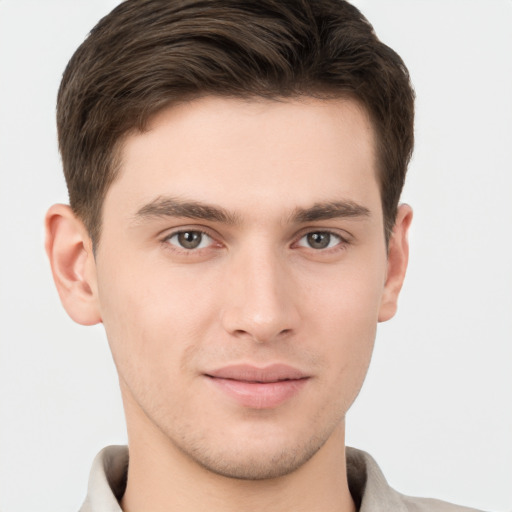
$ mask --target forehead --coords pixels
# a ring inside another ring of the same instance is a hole
[[[113,202],[133,212],[160,194],[220,204],[234,210],[247,211],[252,207],[259,211],[265,206],[271,209],[310,206],[312,202],[341,199],[372,202],[378,194],[374,133],[367,112],[355,101],[346,99],[324,100],[301,98],[282,100],[248,100],[206,97],[165,109],[152,118],[146,131],[128,134],[123,144],[119,176],[107,194],[105,208]]]

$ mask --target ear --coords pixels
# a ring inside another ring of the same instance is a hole
[[[389,242],[386,280],[380,306],[378,321],[383,322],[392,318],[396,314],[398,297],[405,277],[408,261],[409,251],[408,236],[408,232],[412,219],[413,213],[410,205],[402,204],[399,207],[394,227]]]
[[[83,325],[92,325],[101,322],[96,281],[96,269],[92,247],[92,243],[84,225],[74,214],[69,206],[61,204],[51,206],[46,215],[45,222],[46,239],[45,246],[50,263],[55,283],[62,303],[69,316],[76,322]]]

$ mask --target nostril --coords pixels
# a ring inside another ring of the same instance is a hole
[[[264,343],[269,341],[278,340],[288,336],[293,332],[293,329],[287,328],[280,331],[274,332],[272,333],[271,331],[265,332],[260,329],[254,329],[250,330],[238,329],[232,331],[232,333],[235,337],[242,338],[249,338],[255,341]]]

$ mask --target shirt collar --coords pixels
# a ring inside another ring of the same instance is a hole
[[[399,493],[390,488],[378,465],[370,455],[363,451],[348,447],[346,451],[347,459],[347,471],[350,491],[360,512],[388,512],[392,510],[396,512],[406,512],[406,507]],[[119,502],[125,489],[128,465],[128,448],[124,446],[110,446],[103,449],[95,458],[91,469],[88,488],[88,494],[80,512],[122,512]]]
[[[94,460],[92,466],[90,473],[87,496],[84,503],[79,512],[122,512],[119,502],[125,490],[129,456],[128,455],[128,448],[125,446],[114,445],[107,447],[100,451]]]

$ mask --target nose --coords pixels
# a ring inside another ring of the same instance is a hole
[[[241,338],[251,339],[258,342],[270,342],[290,335],[297,329],[299,318],[297,303],[297,292],[292,273],[283,258],[276,254],[271,249],[265,250],[260,249],[233,256],[228,277],[225,282],[226,286],[224,297],[226,301],[223,310],[222,320],[224,329],[232,335]]]

